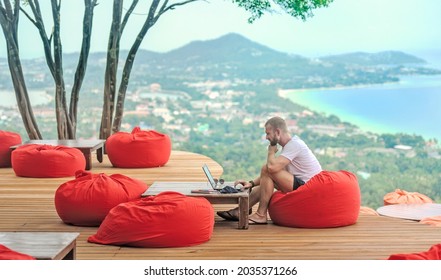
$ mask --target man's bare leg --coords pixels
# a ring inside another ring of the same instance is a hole
[[[257,186],[252,189],[252,190],[249,197],[249,207],[250,209],[260,201],[260,186]],[[238,219],[239,215],[239,211],[238,207],[226,211],[229,212],[229,215]]]
[[[266,166],[264,166],[261,171],[260,180],[260,190],[259,188],[260,193],[259,198],[260,196],[259,205],[257,211],[253,214],[249,216],[250,223],[263,223],[261,224],[267,223],[268,218],[267,217],[267,213],[269,202],[274,191],[275,186],[272,178],[268,172]]]

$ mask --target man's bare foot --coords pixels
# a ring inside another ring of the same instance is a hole
[[[257,212],[255,212],[255,213],[249,216],[249,224],[267,224],[267,218],[266,214],[264,215],[261,214]]]

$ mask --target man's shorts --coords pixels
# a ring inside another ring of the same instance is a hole
[[[293,190],[299,189],[298,188],[301,186],[305,184],[305,182],[299,178],[295,176],[294,175]]]

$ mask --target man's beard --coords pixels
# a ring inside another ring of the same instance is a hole
[[[276,139],[272,139],[270,142],[271,147],[272,146],[276,146],[278,144],[278,140],[280,139],[274,138]]]

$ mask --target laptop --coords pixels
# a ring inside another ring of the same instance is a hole
[[[202,167],[203,170],[213,190],[219,191],[225,187],[228,186],[235,188],[234,183],[235,182],[224,182],[223,184],[217,183],[216,182],[211,173],[207,165],[205,163]]]

